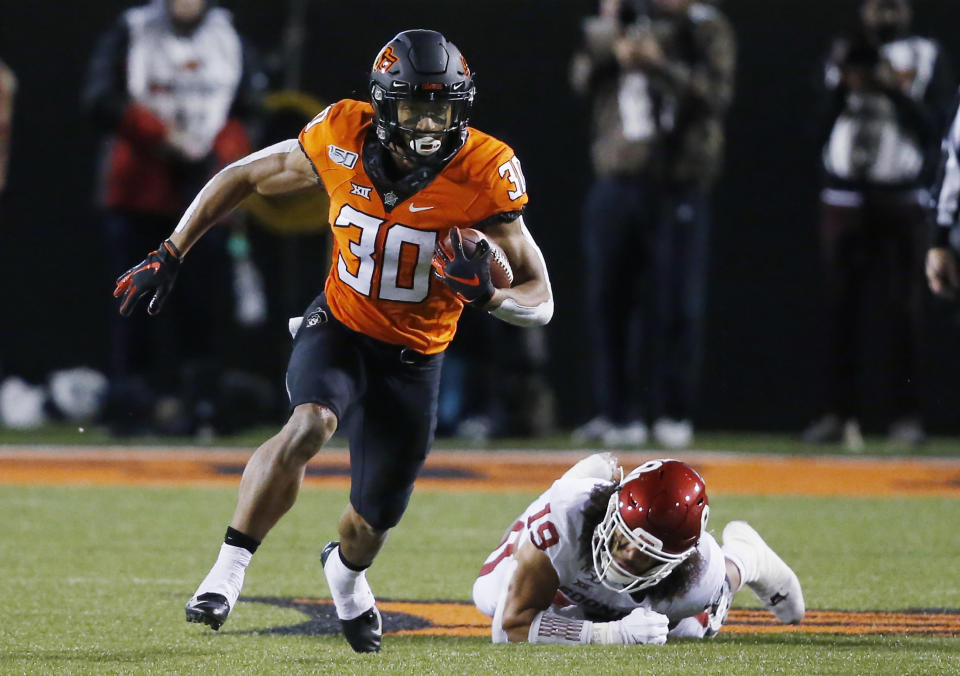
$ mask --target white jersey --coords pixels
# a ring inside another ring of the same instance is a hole
[[[916,181],[924,167],[926,148],[922,147],[913,132],[904,128],[894,102],[887,94],[864,91],[851,91],[846,96],[843,111],[835,122],[828,141],[823,150],[823,166],[832,175],[844,180],[863,181],[878,184],[896,184]],[[903,94],[909,98],[922,103],[933,80],[935,65],[941,50],[935,41],[915,36],[883,44],[879,55],[898,76]],[[828,89],[833,90],[840,86],[842,78],[840,65],[831,62],[826,69],[825,82]]]
[[[939,226],[948,228],[960,222],[960,165],[960,107],[958,107],[953,120],[942,142],[942,156],[940,172],[940,181],[936,198],[936,221]]]
[[[127,60],[127,83],[131,98],[152,111],[182,138],[182,144],[201,157],[209,153],[216,137],[225,124],[241,79],[243,62],[241,41],[226,10],[212,7],[190,35],[178,35],[172,30],[162,3],[155,2],[149,5],[130,9],[124,15],[129,31],[129,42]]]
[[[512,570],[512,561],[518,548],[528,540],[547,555],[559,577],[559,589],[553,605],[560,607],[576,605],[585,617],[602,621],[618,619],[637,607],[647,608],[666,615],[672,628],[682,620],[699,614],[716,601],[721,592],[726,573],[723,553],[712,535],[705,533],[698,544],[699,564],[686,588],[671,597],[652,600],[641,591],[635,595],[619,593],[602,585],[596,577],[590,554],[581,552],[581,539],[584,528],[583,511],[588,504],[592,491],[598,486],[609,486],[611,482],[590,478],[564,478],[558,480],[519,516],[499,546],[486,560],[474,589],[474,599],[479,609],[491,617],[509,579],[496,579],[498,570]],[[491,584],[484,584],[484,576],[491,576]]]

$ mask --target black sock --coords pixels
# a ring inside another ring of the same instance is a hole
[[[341,561],[347,568],[353,571],[357,572],[361,572],[369,568],[369,564],[363,566],[359,566],[348,561],[343,555],[341,547],[338,546],[337,550]]]
[[[233,528],[228,526],[224,540],[226,544],[243,548],[247,550],[252,554],[255,553],[261,542]]]

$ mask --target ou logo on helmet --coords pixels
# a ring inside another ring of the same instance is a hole
[[[662,467],[665,461],[661,459],[656,459],[647,461],[635,469],[621,482],[621,486],[627,482],[645,473],[654,471]]]

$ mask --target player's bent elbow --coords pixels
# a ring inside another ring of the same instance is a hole
[[[501,627],[502,631],[494,633],[493,643],[514,643],[527,642],[529,635],[531,622],[530,618],[522,614],[511,616],[504,616]]]
[[[551,320],[554,310],[554,303],[552,297],[536,306],[525,306],[521,305],[511,298],[507,298],[496,308],[490,310],[490,314],[499,319],[511,324],[523,327],[544,326]]]
[[[532,313],[529,324],[525,326],[546,326],[551,320],[554,313],[554,302],[552,296],[545,301],[537,306],[536,312]]]

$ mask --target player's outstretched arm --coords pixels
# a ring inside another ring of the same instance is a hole
[[[551,285],[543,255],[526,226],[522,216],[512,221],[491,225],[484,228],[484,232],[504,250],[513,270],[515,278],[514,285],[508,289],[496,289],[486,308],[494,316],[509,323],[524,326],[543,325],[549,322],[553,314],[554,304]]]
[[[668,631],[668,618],[664,615],[645,608],[636,608],[620,620],[605,622],[594,622],[568,617],[552,612],[549,608],[559,586],[559,579],[548,557],[530,542],[525,540],[517,552],[517,568],[508,589],[501,618],[501,635],[511,642],[523,642],[573,645],[578,644],[644,644],[661,645],[666,642]],[[493,621],[498,622],[499,610]],[[494,627],[494,637],[499,634]]]
[[[559,586],[559,578],[548,557],[528,541],[523,541],[516,555],[518,565],[510,583],[503,611],[501,625],[509,642],[528,642],[531,625],[543,611],[550,607]]]
[[[294,192],[309,188],[320,188],[313,166],[300,147],[297,139],[289,139],[258,151],[227,166],[212,178],[203,188],[185,212],[170,239],[184,255],[206,231],[231,211],[254,191],[264,195],[275,195]]]
[[[195,198],[181,219],[174,232],[141,262],[128,270],[118,278],[113,296],[120,300],[120,314],[129,317],[141,299],[150,297],[147,308],[148,314],[158,314],[173,287],[182,258],[204,233],[254,191],[264,194],[282,194],[319,186],[313,166],[300,147],[297,139],[290,139],[261,150],[237,161],[223,169],[209,181]]]

